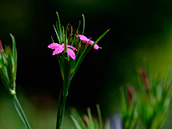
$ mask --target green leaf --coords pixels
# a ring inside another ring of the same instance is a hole
[[[96,105],[98,114],[99,124],[99,129],[103,129],[102,118],[101,111],[100,110],[100,106],[98,104]]]
[[[95,42],[94,44],[93,44],[87,49],[88,46],[85,47],[80,56],[76,63],[74,68],[73,71],[71,78],[72,78],[74,74],[75,74],[83,60],[86,55],[92,48],[95,44],[96,43],[102,39],[110,29],[109,29],[101,35]]]
[[[125,121],[123,119],[127,113],[127,106],[124,93],[123,87],[120,88],[120,92],[121,106],[122,120]]]
[[[56,27],[53,25],[54,30],[56,34],[57,38],[59,42],[60,45],[62,41],[61,40],[60,36],[57,31]]]
[[[9,89],[9,80],[7,71],[6,67],[2,67],[0,70],[0,78],[4,86],[8,89]]]
[[[11,59],[11,61],[13,65],[12,66],[13,80],[14,82],[12,83],[15,83],[16,76],[17,68],[17,53],[16,44],[15,37],[11,34],[10,34],[12,41],[12,55],[13,59]]]
[[[60,119],[59,121],[61,114],[61,101],[62,91],[61,89],[58,99],[58,104],[57,115],[57,119],[58,123],[57,127],[59,127]]]
[[[54,44],[54,40],[51,34],[51,39]]]
[[[69,23],[66,28],[65,35],[65,49],[64,49],[66,54],[67,51],[67,44],[68,40],[67,37],[68,39],[67,34]]]
[[[77,28],[77,34],[79,32],[79,28],[80,28],[81,21],[80,20]]]
[[[84,50],[82,52],[79,58],[76,63],[72,72],[71,78],[72,78],[78,69],[83,60],[86,55],[86,50],[88,46],[86,46]]]
[[[87,109],[88,117],[89,121],[88,128],[93,129],[94,129],[94,124],[93,119],[91,113],[91,109],[89,108]]]
[[[58,21],[58,26],[61,39],[62,37],[62,28],[59,15],[58,12],[56,12]],[[59,40],[62,41],[62,40],[63,39]]]
[[[83,20],[83,24],[82,35],[84,34],[85,28],[85,19],[84,14],[82,14]]]
[[[71,115],[71,118],[75,125],[76,129],[82,129],[80,125],[75,117]]]
[[[96,43],[98,43],[107,33],[107,31],[108,33],[110,29],[109,29],[101,35],[93,44],[89,47],[86,53],[88,53]]]
[[[87,129],[86,125],[85,124],[82,119],[78,113],[74,108],[71,114],[71,117],[73,121],[75,124],[75,126],[80,127],[82,129]],[[78,129],[79,129],[79,128],[78,127]]]

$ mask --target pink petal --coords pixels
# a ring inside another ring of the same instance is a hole
[[[57,43],[50,43],[52,44],[48,45],[48,48],[55,49],[61,47],[61,45]]]
[[[67,54],[73,59],[75,59],[75,52],[69,48],[67,48]]]
[[[96,50],[100,49],[98,48],[100,47],[96,44],[92,47]]]
[[[54,50],[52,54],[53,55],[59,54],[57,52],[57,51],[58,50]]]
[[[70,45],[67,45],[67,48],[71,48],[76,51],[78,51],[76,48]],[[64,47],[64,43],[62,43],[63,48]]]
[[[82,40],[84,42],[89,42],[90,40],[90,39],[83,35],[78,35],[81,41]]]
[[[98,48],[100,47],[96,44],[92,47],[96,50],[100,49]],[[91,40],[89,43],[90,43],[90,45],[94,44],[94,41]]]
[[[78,51],[76,48],[70,45],[67,45],[67,47],[69,47],[76,51]]]
[[[64,51],[64,48],[62,47],[60,47],[54,50],[52,55],[55,55],[60,53]]]

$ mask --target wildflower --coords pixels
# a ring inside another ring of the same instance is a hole
[[[80,34],[76,36],[80,38],[80,39],[83,43],[87,43],[91,45],[94,44],[94,41],[90,40],[92,38],[88,38],[85,36]],[[92,47],[96,50],[98,50],[100,47],[96,44]]]
[[[54,50],[52,54],[53,55],[59,54],[58,55],[57,57],[59,64],[60,69],[63,81],[63,87],[61,90],[58,101],[57,120],[57,126],[56,124],[57,129],[61,129],[62,121],[63,123],[63,118],[65,110],[66,99],[67,99],[69,87],[70,87],[70,83],[73,77],[78,69],[84,58],[87,54],[92,48],[93,45],[95,46],[93,48],[97,50],[99,47],[96,43],[100,41],[109,30],[109,29],[100,36],[95,42],[91,40],[86,37],[84,39],[84,36],[79,34],[80,21],[77,30],[73,29],[73,27],[69,24],[65,27],[62,25],[61,24],[59,15],[57,12],[57,18],[58,20],[55,26],[54,24],[53,27],[57,37],[58,43],[55,43],[53,38],[51,35],[52,42],[54,43],[49,44],[47,48],[54,49]],[[82,34],[84,34],[85,24],[85,19],[83,14],[83,27]],[[67,57],[67,61],[66,58],[66,54],[70,56],[73,60]],[[86,45],[83,45],[82,42],[86,43]],[[92,45],[88,47],[87,43],[88,44]],[[75,53],[74,51],[79,51]],[[79,38],[77,37],[80,36]],[[58,53],[63,53],[61,54]],[[79,39],[80,37],[80,41]]]
[[[61,44],[63,45],[61,45],[57,43],[53,43],[49,45],[48,44],[48,48],[52,49],[56,49],[54,50],[52,55],[55,55],[63,52],[65,48],[64,45],[64,43]],[[66,45],[67,49],[67,54],[73,59],[75,59],[75,54],[73,50],[77,51],[78,50],[74,47],[69,45]]]

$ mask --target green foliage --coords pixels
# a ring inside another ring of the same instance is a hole
[[[163,125],[172,108],[172,73],[171,69],[165,79],[158,77],[151,78],[147,75],[145,70],[141,68],[140,73],[141,77],[139,79],[139,86],[135,91],[131,90],[132,87],[128,88],[128,96],[126,97],[124,92],[122,88],[121,91],[121,105],[122,121],[123,129],[134,129],[139,125],[139,121],[141,121],[144,128],[149,129],[160,129]]]
[[[162,127],[164,123],[172,108],[172,104],[171,106],[172,100],[172,81],[171,77],[172,77],[171,69],[165,79],[159,78],[155,78],[149,79],[148,84],[149,87],[148,90],[143,90],[139,91],[139,95],[142,109],[142,120],[145,126],[145,128],[150,129],[158,129]],[[142,82],[143,82],[145,78],[142,77]],[[145,84],[143,83],[142,84],[145,88]]]
[[[15,84],[17,68],[17,53],[15,39],[13,35],[11,34],[10,34],[12,41],[12,50],[9,46],[5,46],[5,50],[3,49],[1,41],[0,42],[0,47],[1,45],[0,52],[0,78],[4,86],[6,87],[10,94],[16,93],[15,92],[15,88],[16,84]]]
[[[27,119],[22,108],[18,99],[16,95],[16,84],[15,79],[16,81],[17,64],[17,52],[15,39],[13,35],[11,34],[10,34],[12,41],[12,50],[9,46],[5,46],[5,50],[3,49],[1,41],[0,42],[0,76],[1,74],[0,78],[4,86],[5,86],[9,93],[11,98],[12,98],[13,103],[16,110],[26,129],[31,129],[31,128]]]
[[[128,90],[128,94],[126,98],[123,88],[120,89],[121,95],[121,107],[122,121],[122,125],[123,129],[136,129],[136,128],[138,124],[139,119],[141,115],[140,110],[140,104],[136,95],[134,87],[129,87]]]
[[[76,129],[103,129],[102,120],[102,118],[99,105],[97,105],[98,119],[92,117],[91,110],[89,107],[87,110],[87,115],[84,115],[83,118],[80,116],[78,112],[74,109],[73,110],[71,114],[71,117],[75,125]]]
[[[59,129],[61,129],[62,121],[63,121],[63,117],[65,110],[66,99],[67,99],[69,87],[70,87],[70,83],[72,79],[79,67],[87,53],[89,52],[94,45],[100,41],[100,39],[104,37],[104,35],[110,30],[108,30],[104,33],[91,45],[88,44],[90,43],[81,43],[81,40],[77,37],[79,34],[79,30],[81,22],[79,22],[79,24],[76,30],[69,24],[65,27],[61,25],[59,14],[56,12],[58,21],[56,23],[56,27],[54,24],[53,26],[56,36],[57,36],[58,44],[62,45],[64,42],[64,50],[63,52],[59,54],[58,52],[57,57],[59,64],[63,81],[63,88],[60,92],[60,95],[58,100],[57,119],[57,124],[56,128]],[[68,54],[67,53],[67,45],[69,45],[72,47],[76,48],[75,59],[70,58]],[[84,34],[85,26],[85,19],[84,15],[82,15],[83,19],[83,23],[82,34]],[[52,36],[51,38],[53,43],[54,43],[54,40]],[[90,112],[89,116],[91,114]]]
[[[68,24],[65,29],[65,27],[61,25],[59,14],[56,11],[57,15],[57,19],[56,26],[54,24],[53,27],[56,35],[57,37],[59,45],[60,44],[64,43],[65,45],[65,50],[62,54],[58,54],[57,57],[59,64],[61,72],[61,73],[63,80],[71,81],[71,80],[75,74],[83,60],[86,55],[96,43],[98,43],[105,35],[109,30],[109,29],[100,36],[92,45],[81,43],[81,39],[80,41],[79,38],[76,38],[79,33],[80,26],[81,22],[79,22],[79,24],[76,30],[70,25]],[[70,58],[66,52],[67,45],[70,45],[74,47],[78,50],[76,53],[76,59],[74,60]],[[83,19],[83,23],[82,34],[84,34],[85,26],[85,19],[84,15],[82,15]],[[54,42],[54,40],[52,37],[52,41]]]

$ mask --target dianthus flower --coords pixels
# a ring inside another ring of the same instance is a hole
[[[80,34],[76,36],[80,38],[80,39],[83,43],[87,43],[91,45],[94,44],[94,41],[91,40],[91,38],[87,38],[86,36]],[[98,48],[100,47],[96,44],[92,47],[96,50],[100,49]]]
[[[52,49],[56,49],[54,50],[52,55],[55,55],[63,52],[65,48],[64,45],[64,43],[61,44],[63,45],[61,45],[57,43],[50,43],[52,44],[48,45],[48,48]],[[67,54],[73,59],[75,59],[75,52],[73,50],[77,51],[78,50],[74,47],[70,45],[66,45],[67,49]]]

